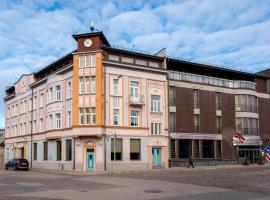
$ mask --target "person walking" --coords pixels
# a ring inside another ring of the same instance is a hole
[[[191,156],[189,156],[189,161],[188,168],[189,168],[191,164],[192,168],[194,168],[193,160]]]

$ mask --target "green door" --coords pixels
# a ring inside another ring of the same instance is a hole
[[[161,149],[159,148],[153,148],[152,151],[152,166],[154,167],[161,166]]]
[[[88,149],[87,152],[87,170],[93,170],[94,168],[94,150],[92,149]]]

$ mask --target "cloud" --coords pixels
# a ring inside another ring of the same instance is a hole
[[[270,67],[270,19],[270,1],[258,0],[229,0],[225,1],[207,0],[177,0],[143,1],[107,0],[100,2],[93,0],[78,1],[62,0],[2,0],[0,7],[0,89],[0,95],[4,98],[4,90],[6,86],[15,82],[22,74],[35,71],[76,48],[76,44],[71,35],[88,31],[91,21],[95,21],[96,29],[103,30],[110,44],[154,53],[165,46],[170,56],[200,61],[228,67],[255,72]],[[3,115],[4,111],[2,100],[0,106],[0,126],[4,126]]]

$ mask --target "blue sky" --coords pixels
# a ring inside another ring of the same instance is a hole
[[[270,0],[230,0],[222,1],[216,0],[146,1],[132,1],[120,0],[116,1],[76,0],[12,0],[1,0],[0,10],[0,94],[3,98],[5,87],[15,82],[21,74],[35,71],[76,48],[76,44],[71,35],[77,33],[88,32],[91,21],[95,21],[96,28],[103,31],[111,44],[122,47],[138,49],[149,52],[155,52],[165,47],[169,55],[181,58],[194,60],[241,70],[255,72],[270,67]],[[0,101],[0,127],[4,127],[4,103]]]

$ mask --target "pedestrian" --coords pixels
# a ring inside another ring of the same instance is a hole
[[[191,156],[189,156],[189,161],[188,168],[189,168],[191,164],[192,168],[194,168],[193,160]]]

